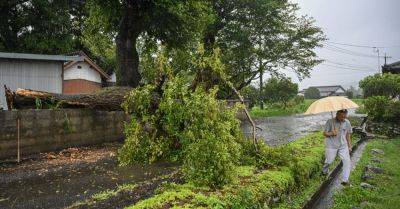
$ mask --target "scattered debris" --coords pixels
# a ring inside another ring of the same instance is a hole
[[[384,151],[380,149],[371,149],[371,153],[374,154],[382,154],[383,156],[384,152]]]
[[[380,163],[382,163],[384,160],[381,158],[376,157],[372,157],[371,160],[371,162]]]
[[[376,187],[372,185],[364,182],[363,181],[360,185],[362,188],[367,189],[373,189]]]
[[[367,180],[375,178],[374,177],[374,176],[365,172],[364,172],[361,177],[363,181],[367,181]]]
[[[365,171],[365,172],[380,173],[384,173],[385,170],[381,168],[372,166],[371,165],[367,165],[367,167],[366,165],[364,169]]]

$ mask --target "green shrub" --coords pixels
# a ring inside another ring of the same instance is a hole
[[[373,121],[382,122],[388,122],[399,123],[400,121],[400,101],[395,101],[386,96],[372,96],[368,98],[367,98],[364,103],[365,109],[367,113],[371,118]]]
[[[301,95],[296,95],[293,100],[294,103],[296,104],[300,104],[304,103],[305,99],[305,97]]]
[[[240,127],[240,123],[236,116],[239,106],[232,108],[227,108],[225,103],[216,99],[217,89],[215,88],[208,92],[199,87],[193,91],[188,87],[185,76],[179,76],[170,79],[162,86],[162,95],[157,94],[156,88],[152,85],[147,85],[133,90],[128,96],[123,105],[126,112],[132,115],[132,121],[126,125],[125,130],[126,140],[119,152],[119,160],[121,164],[148,163],[163,159],[182,162],[184,175],[187,180],[196,184],[217,187],[229,182],[232,178],[232,174],[238,162],[241,148],[239,142],[244,140]]]
[[[368,76],[359,82],[360,89],[361,88],[362,88],[364,93],[364,97],[367,98],[373,96],[384,96],[388,97],[393,98],[400,96],[400,75],[387,73],[387,74],[380,75],[382,74],[377,74],[370,76]]]

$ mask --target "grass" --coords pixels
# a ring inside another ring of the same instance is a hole
[[[127,183],[128,184],[123,184],[119,186],[118,187],[116,190],[108,190],[94,194],[93,193],[92,198],[96,201],[109,199],[110,197],[114,196],[118,193],[124,190],[131,190],[135,188],[136,186],[135,184],[131,184]]]
[[[334,202],[333,209],[344,209],[356,207],[360,208],[389,209],[396,209],[400,207],[400,155],[398,154],[400,150],[400,138],[387,140],[375,140],[368,143],[363,155],[355,169],[352,173],[350,179],[352,186],[344,188],[341,192],[336,193],[334,196]],[[363,189],[359,186],[362,181],[361,177],[363,173],[364,167],[367,165],[371,165],[379,167],[386,171],[382,174],[375,174],[373,179],[367,180],[366,182],[377,187],[374,189]],[[376,148],[384,150],[385,154],[377,156],[385,160],[381,163],[375,163],[371,162],[371,157],[377,157],[370,153],[370,150]]]
[[[233,182],[221,188],[215,189],[204,187],[197,187],[190,183],[180,185],[176,184],[166,184],[158,189],[157,194],[128,207],[130,209],[185,208],[230,208],[234,209],[245,208],[278,208],[288,195],[295,196],[302,193],[308,187],[311,181],[316,186],[315,180],[320,178],[320,171],[324,157],[324,151],[323,138],[322,134],[318,132],[302,138],[296,141],[279,148],[267,148],[272,152],[280,156],[279,152],[283,152],[287,159],[285,163],[278,164],[267,169],[258,168],[254,166],[241,166],[237,167],[236,177]],[[297,199],[296,206],[290,207],[280,207],[283,208],[298,208],[297,206],[303,204],[307,198],[305,194],[303,199]],[[307,189],[311,193],[312,189]]]
[[[356,111],[356,113],[361,114],[365,114],[366,112],[364,106],[364,99],[352,99],[352,101],[353,101],[360,106]]]
[[[307,109],[315,100],[313,99],[305,99],[303,103],[290,105],[286,108],[285,109],[283,105],[276,105],[278,104],[272,105],[266,105],[264,109],[262,109],[259,107],[253,107],[250,113],[252,117],[256,117],[254,118],[261,117],[282,116],[304,113]]]
[[[286,109],[283,105],[276,104],[270,105],[266,105],[263,110],[261,108],[257,106],[252,108],[250,112],[251,116],[255,118],[265,117],[278,116],[285,116],[304,113],[313,102],[317,100],[313,99],[305,99],[303,103],[297,104],[293,104],[289,105]],[[356,113],[360,114],[364,114],[365,112],[364,105],[363,103],[364,99],[351,99],[361,107],[356,110]]]

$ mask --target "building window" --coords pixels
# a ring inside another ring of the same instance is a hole
[[[79,65],[76,67],[79,69],[83,68]]]

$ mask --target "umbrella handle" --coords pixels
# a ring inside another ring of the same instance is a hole
[[[331,119],[332,117],[331,123],[332,127],[332,131],[336,129],[334,125],[334,120],[332,110],[331,112]]]

